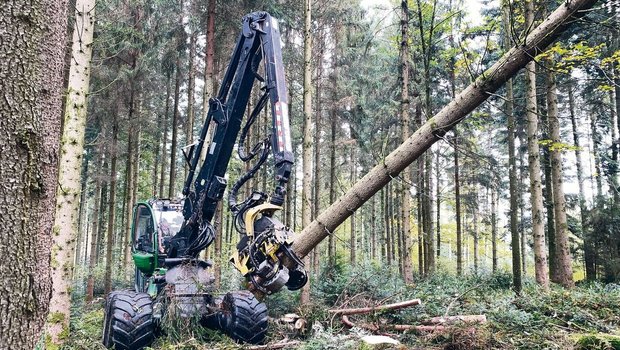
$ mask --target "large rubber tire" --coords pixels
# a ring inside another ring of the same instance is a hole
[[[222,308],[226,315],[227,322],[223,328],[227,335],[236,341],[254,344],[260,344],[264,342],[266,336],[268,325],[268,314],[266,305],[258,301],[251,292],[244,291],[227,292],[222,303]]]
[[[152,302],[151,298],[148,294],[131,291],[117,291],[109,294],[106,304],[104,321],[103,340],[104,346],[118,350],[139,350],[150,345],[155,340],[155,326],[152,316]]]

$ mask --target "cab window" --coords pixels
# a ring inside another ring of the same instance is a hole
[[[134,221],[134,240],[133,245],[134,249],[143,251],[152,252],[153,250],[153,244],[152,239],[154,234],[153,219],[150,208],[145,205],[139,205],[136,209]]]

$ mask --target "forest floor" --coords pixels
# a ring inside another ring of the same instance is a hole
[[[350,270],[342,266],[331,270],[313,285],[313,304],[302,309],[298,308],[298,293],[282,292],[267,299],[271,317],[275,320],[285,314],[295,312],[308,322],[305,332],[293,331],[290,326],[271,323],[268,344],[272,345],[285,341],[287,349],[620,349],[620,284],[582,283],[570,291],[554,286],[547,293],[526,277],[522,295],[516,296],[511,288],[511,275],[507,273],[472,275],[460,277],[439,273],[430,278],[417,280],[411,285],[405,286],[400,278],[385,272],[384,268],[371,264]],[[456,325],[439,332],[417,334],[409,332],[385,331],[390,338],[398,341],[399,345],[369,345],[361,339],[373,333],[366,329],[344,327],[340,318],[326,311],[330,309],[375,306],[413,299],[421,299],[420,305],[372,314],[348,316],[353,323],[367,325],[392,325],[397,324],[418,325],[434,316],[465,315],[486,315],[488,321],[483,324]],[[103,317],[103,302],[101,298],[89,305],[76,303],[72,317],[71,336],[66,345],[66,349],[104,349],[100,342]],[[152,349],[164,350],[248,349],[247,345],[237,345],[223,335],[197,327],[182,327],[158,339]]]

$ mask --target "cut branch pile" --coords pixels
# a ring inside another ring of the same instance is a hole
[[[340,315],[342,323],[347,327],[351,328],[355,327],[365,329],[377,333],[381,333],[387,331],[412,331],[418,334],[425,334],[448,331],[453,326],[482,324],[487,322],[486,315],[461,315],[433,317],[427,320],[421,321],[422,325],[407,325],[378,323],[355,323],[349,319],[349,315],[369,314],[380,312],[396,310],[422,304],[419,298],[406,301],[390,304],[359,308],[339,309],[331,309],[327,311],[335,315]],[[474,334],[475,330],[472,326],[469,330]]]

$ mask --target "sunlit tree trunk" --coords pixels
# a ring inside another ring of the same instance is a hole
[[[68,87],[66,96],[62,137],[60,143],[61,147],[59,163],[58,186],[56,197],[56,207],[54,226],[52,238],[53,242],[52,251],[52,297],[50,303],[50,313],[57,322],[48,322],[46,331],[51,339],[52,344],[59,346],[64,343],[65,338],[60,335],[69,331],[71,297],[70,292],[71,286],[76,239],[78,235],[78,216],[82,187],[80,182],[83,156],[85,127],[87,112],[87,99],[89,88],[95,4],[95,0],[78,0],[75,5],[75,24],[73,30],[72,57],[70,66]]]

